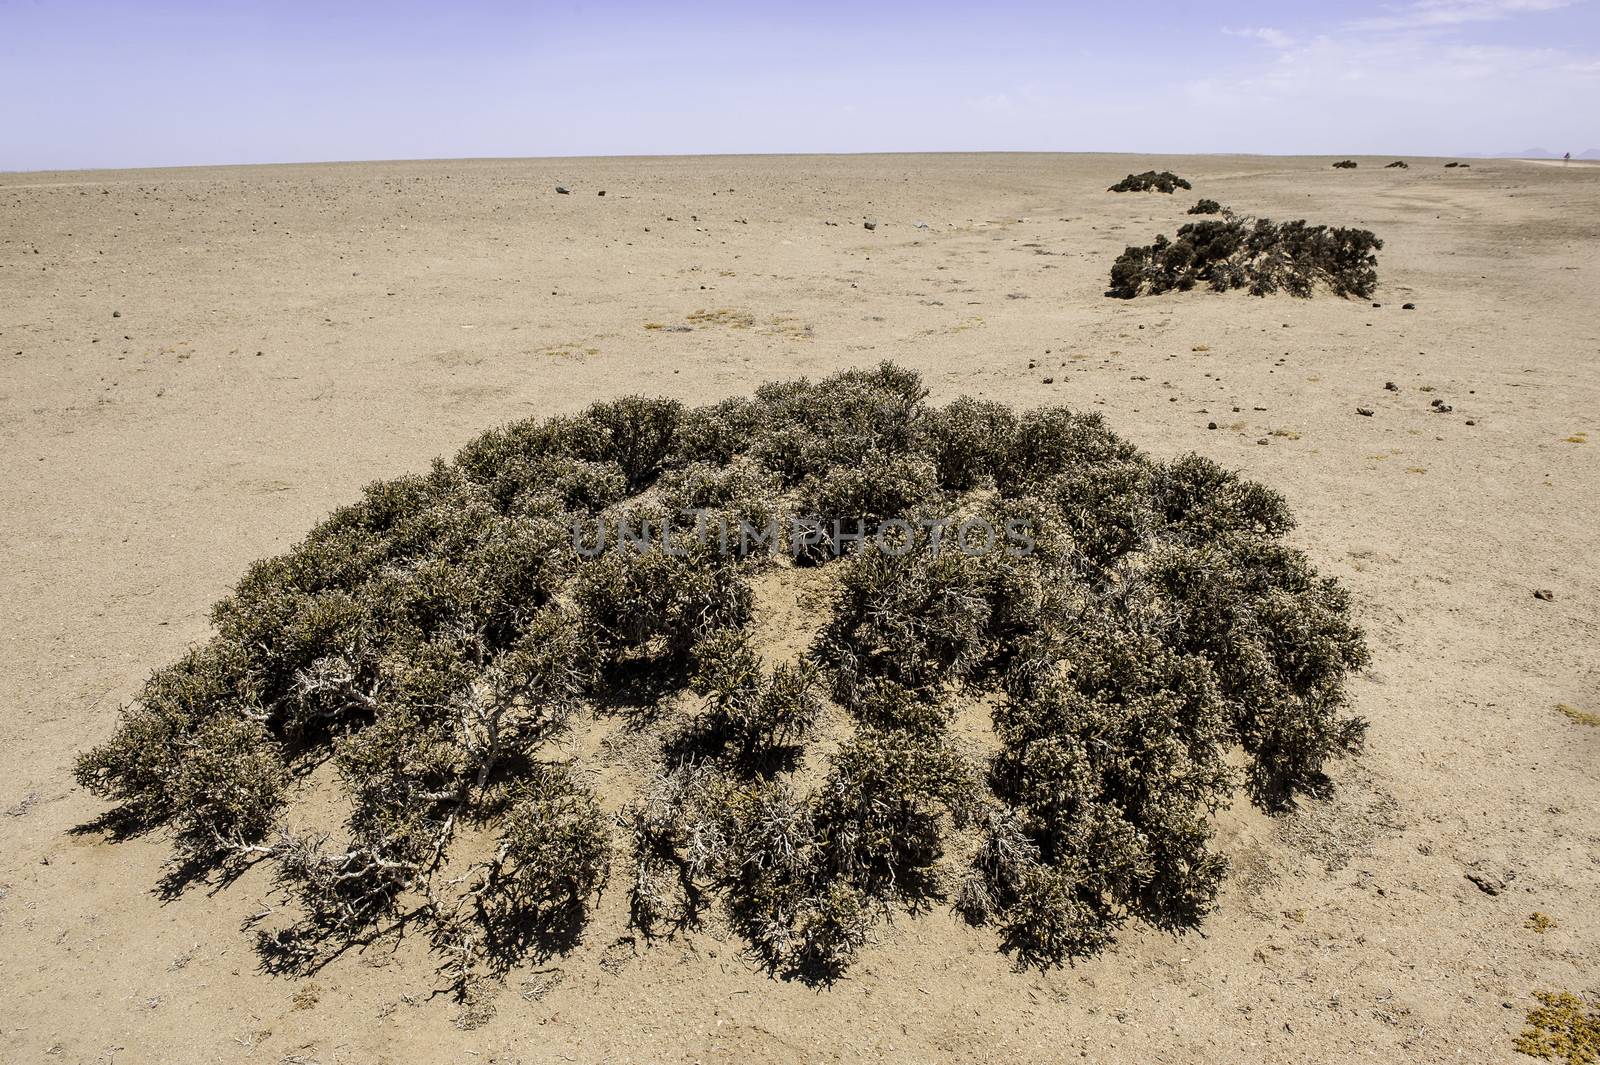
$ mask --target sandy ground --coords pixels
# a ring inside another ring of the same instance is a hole
[[[1331,170],[1329,159],[1030,156],[493,161],[0,175],[0,442],[4,688],[0,698],[0,1039],[13,1062],[206,1062],[1505,1061],[1534,988],[1600,992],[1599,729],[1573,723],[1555,705],[1599,712],[1600,168],[1413,159],[1410,170]],[[1295,541],[1353,590],[1375,657],[1352,691],[1372,727],[1369,752],[1338,767],[1338,797],[1277,821],[1237,807],[1220,824],[1235,869],[1217,912],[1188,936],[1132,929],[1111,953],[1056,973],[1014,973],[988,933],[942,912],[896,920],[831,991],[769,979],[714,933],[645,947],[625,939],[623,890],[614,883],[584,941],[553,976],[514,972],[488,1025],[462,1032],[420,946],[347,955],[307,981],[263,975],[240,924],[269,898],[265,871],[168,901],[154,892],[168,848],[156,837],[114,844],[81,827],[104,809],[70,782],[73,753],[103,738],[145,675],[206,635],[206,611],[252,559],[288,548],[312,522],[374,479],[416,469],[490,425],[635,391],[706,402],[775,379],[889,359],[922,371],[939,401],[961,395],[1102,409],[1115,429],[1161,457],[1196,449],[1282,490],[1302,520]],[[1187,293],[1122,303],[1101,297],[1116,253],[1177,226],[1202,194],[1248,212],[1370,227],[1385,238],[1378,303]],[[1110,195],[1106,184],[1154,165],[1192,178],[1192,195]],[[1534,910],[1556,921],[1542,934],[1525,926]]]

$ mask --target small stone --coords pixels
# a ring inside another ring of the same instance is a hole
[[[1370,408],[1364,407],[1357,407],[1356,412],[1359,416],[1370,417],[1374,416],[1374,411]]]
[[[113,310],[111,317],[115,318],[120,318],[121,314],[120,310]]]
[[[598,197],[603,197],[607,194],[605,190],[600,190],[596,193]]]
[[[1264,437],[1259,439],[1255,442],[1259,445],[1268,445],[1270,442],[1268,438]]]
[[[1376,302],[1372,303],[1372,308],[1381,308],[1383,304]]]
[[[1407,303],[1403,304],[1401,309],[1406,310],[1415,310],[1415,303]]]
[[[1218,429],[1218,425],[1215,421],[1207,422],[1207,430],[1214,430]]]
[[[1397,384],[1391,381],[1385,383],[1384,388],[1386,391],[1395,392],[1399,392],[1400,390]]]
[[[1046,385],[1054,384],[1054,377],[1047,377],[1042,378],[1042,383]]]
[[[1476,426],[1477,423],[1475,419],[1466,419],[1465,424],[1468,426]]]
[[[555,186],[555,192],[558,194],[566,195],[570,194],[570,190],[563,186]]]
[[[868,220],[863,222],[864,229],[871,231],[875,230],[878,224],[874,221]]]
[[[1556,597],[1554,591],[1550,589],[1536,589],[1533,594],[1536,599],[1547,602],[1554,602]]]

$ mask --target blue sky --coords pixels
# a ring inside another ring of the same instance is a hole
[[[1600,0],[1410,0],[1336,5],[1291,2],[949,3],[567,3],[347,4],[212,2],[88,3],[0,0],[0,166],[2,170],[354,159],[620,154],[983,150],[1435,154],[1600,147]]]

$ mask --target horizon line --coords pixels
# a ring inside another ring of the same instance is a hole
[[[1276,159],[1306,159],[1337,156],[1347,158],[1392,158],[1439,159],[1462,158],[1515,161],[1566,161],[1559,155],[1464,152],[1445,155],[1397,152],[1311,152],[1277,153],[1232,151],[1184,152],[1105,150],[1034,150],[1020,149],[946,150],[813,152],[694,152],[561,155],[509,155],[312,159],[90,167],[0,169],[0,177],[23,175],[118,173],[145,171],[237,169],[251,168],[441,163],[655,160],[659,159],[848,158],[883,156],[1116,156],[1162,158],[1206,158],[1229,157]],[[1596,162],[1600,160],[1572,156],[1571,162]]]

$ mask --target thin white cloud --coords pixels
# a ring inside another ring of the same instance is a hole
[[[1570,6],[1573,0],[1415,0],[1415,2],[1395,8],[1392,14],[1357,20],[1348,24],[1349,29],[1371,31],[1441,29],[1469,24],[1500,21],[1520,15],[1546,12]]]
[[[1540,14],[1570,5],[1567,0],[1419,0],[1393,8],[1389,15],[1290,35],[1259,28],[1223,30],[1231,36],[1252,38],[1270,46],[1268,54],[1184,85],[1186,99],[1196,112],[1249,127],[1284,143],[1309,149],[1334,128],[1343,128],[1351,151],[1383,144],[1431,145],[1441,150],[1496,150],[1506,143],[1554,141],[1592,123],[1583,104],[1600,74],[1600,57],[1591,47],[1575,48],[1560,39],[1540,47],[1500,44],[1506,33],[1491,24],[1512,18],[1537,23]],[[1370,115],[1370,134],[1350,118]]]
[[[1295,46],[1295,39],[1283,31],[1270,27],[1251,27],[1239,29],[1224,28],[1223,33],[1227,35],[1255,39],[1277,49],[1286,49]]]

